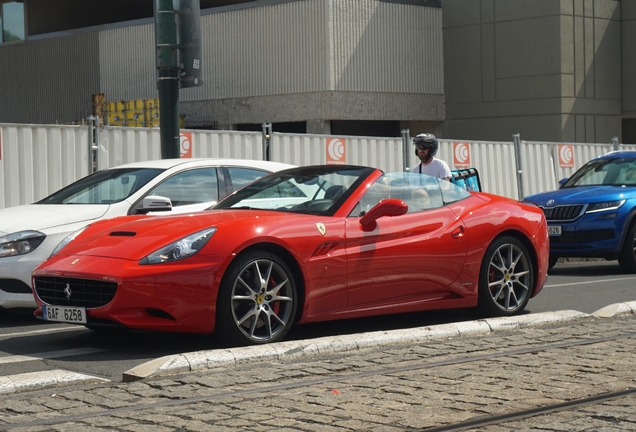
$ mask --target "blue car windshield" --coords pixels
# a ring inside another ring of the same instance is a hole
[[[90,175],[75,182],[36,203],[37,204],[109,204],[123,201],[164,171],[163,169],[145,168],[123,168],[121,169],[106,169]]]
[[[567,181],[563,186],[565,188],[581,186],[596,186],[600,185],[613,186],[636,186],[636,158],[631,157],[627,158],[602,158],[592,160],[582,167],[574,174]]]

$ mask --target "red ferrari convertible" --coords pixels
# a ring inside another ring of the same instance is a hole
[[[295,168],[268,175],[240,189],[207,211],[171,216],[127,216],[97,222],[70,236],[59,245],[52,258],[40,265],[32,274],[38,308],[34,314],[45,320],[78,323],[93,329],[123,325],[128,328],[188,332],[213,332],[227,345],[263,344],[284,339],[292,324],[447,308],[481,307],[488,315],[500,316],[521,313],[530,298],[538,294],[547,279],[549,244],[545,214],[538,207],[491,194],[470,192],[449,182],[416,173],[384,173],[378,169],[358,166],[327,165]]]

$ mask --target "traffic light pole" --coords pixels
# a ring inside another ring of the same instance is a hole
[[[179,72],[177,38],[177,33],[175,17],[176,13],[174,9],[172,0],[155,0],[155,21],[156,43],[157,85],[160,102],[160,127],[161,155],[162,159],[180,158],[179,117],[178,103],[179,99]]]

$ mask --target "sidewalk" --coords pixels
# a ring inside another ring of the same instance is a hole
[[[0,430],[58,431],[207,431],[211,430],[292,431],[336,431],[469,430],[492,431],[528,430],[553,431],[632,431],[636,429],[636,373],[633,366],[636,355],[636,301],[609,306],[591,315],[570,311],[441,325],[421,328],[274,344],[262,347],[207,351],[162,358],[127,372],[127,379],[139,381],[118,383],[102,382],[0,394]],[[610,399],[584,400],[620,391]],[[577,400],[579,405],[559,406]]]

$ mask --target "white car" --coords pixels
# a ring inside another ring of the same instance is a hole
[[[97,220],[119,216],[152,212],[157,215],[191,212],[206,209],[228,194],[264,175],[294,166],[287,164],[267,161],[236,159],[164,159],[122,165],[93,173],[33,204],[11,207],[0,210],[0,308],[36,308],[31,286],[31,273],[37,265],[49,258],[55,247],[71,233]]]

